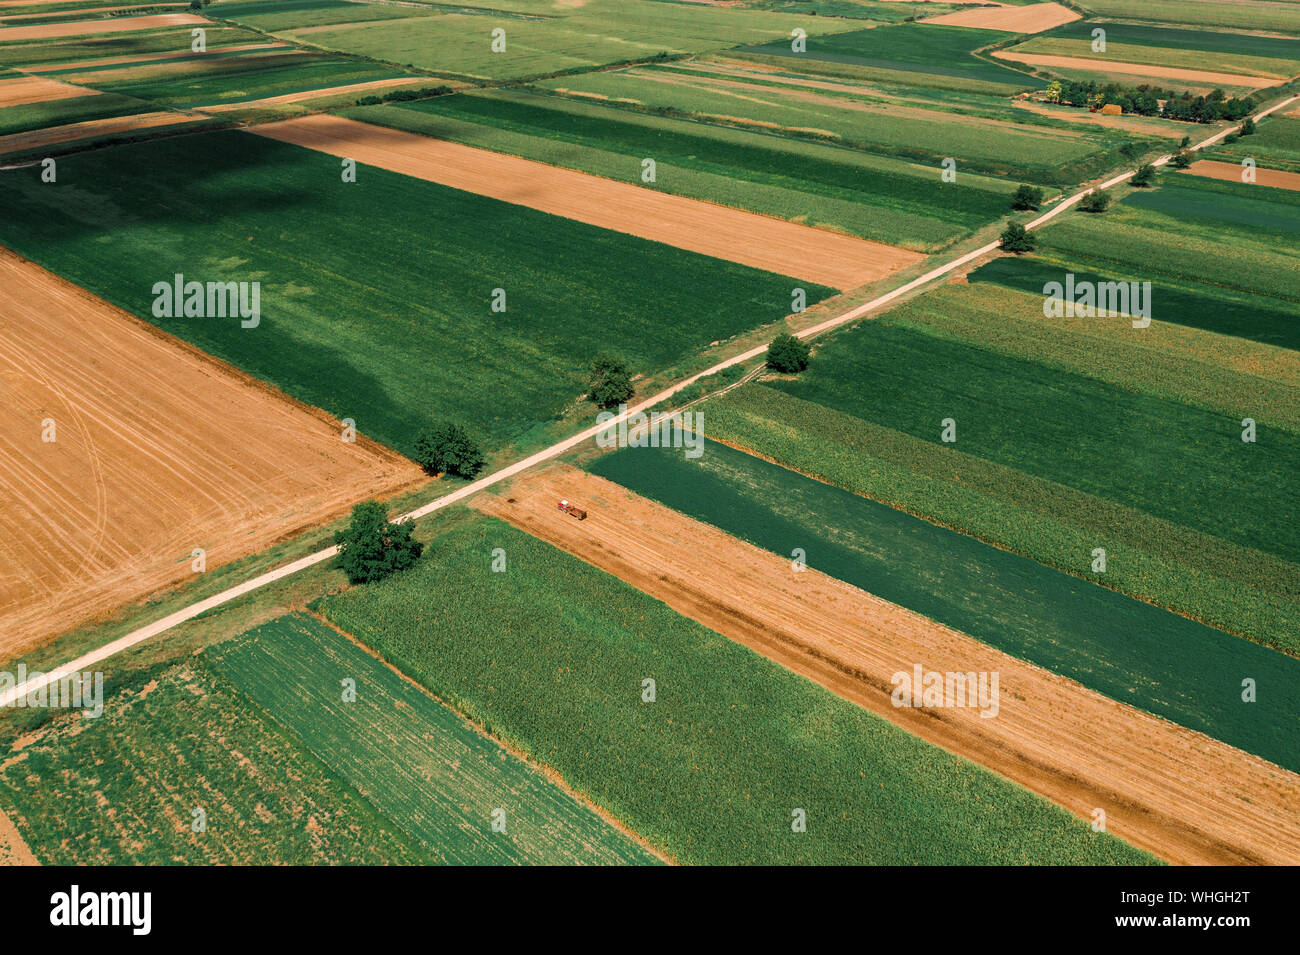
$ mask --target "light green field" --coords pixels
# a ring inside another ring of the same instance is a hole
[[[1045,36],[1035,38],[1011,48],[1012,52],[1075,57],[1122,63],[1130,63],[1275,78],[1280,81],[1300,71],[1300,60],[1276,58],[1194,49],[1183,49],[1107,41],[1105,53],[1092,51],[1092,39]],[[1159,77],[1153,80],[1149,78],[1147,82],[1162,83]]]
[[[1300,172],[1300,116],[1275,115],[1267,118],[1259,123],[1255,134],[1241,138],[1235,143],[1219,145],[1204,153],[1205,157],[1229,161],[1240,161],[1246,158],[1254,159],[1258,167],[1294,172]]]
[[[812,35],[859,28],[855,22],[784,14],[638,0],[591,0],[583,5],[521,4],[516,7],[548,10],[544,19],[478,12],[456,13],[348,28],[315,30],[300,37],[313,45],[435,71],[441,74],[495,80],[540,76],[600,65],[653,58],[657,55],[704,52],[789,36],[794,27],[801,26]],[[493,29],[505,30],[505,51],[492,52]],[[299,36],[291,29],[279,33],[291,39]]]

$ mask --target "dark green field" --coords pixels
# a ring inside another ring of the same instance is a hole
[[[1086,20],[1078,20],[1053,29],[1037,36],[1092,40],[1092,31],[1099,26],[1104,27],[1107,43],[1130,44],[1186,50],[1300,60],[1300,39],[1295,38],[1186,29],[1132,23],[1108,22],[1101,24]]]
[[[149,105],[133,98],[112,94],[73,97],[0,108],[0,135],[4,135],[93,120],[131,114],[149,110]]]
[[[435,539],[416,567],[400,576],[324,599],[319,607],[331,620],[495,734],[555,769],[568,783],[680,862],[727,864],[1143,863],[1150,858],[997,776],[931,745],[682,616],[613,577],[495,519],[481,518]],[[796,834],[790,827],[794,807],[808,811],[808,831]],[[492,551],[499,546],[507,553],[507,571],[492,573]],[[642,679],[656,680],[657,702],[642,703]]]
[[[582,392],[590,360],[601,350],[619,351],[637,372],[666,367],[710,343],[785,316],[795,284],[808,289],[810,304],[830,290],[387,172],[363,167],[355,184],[341,183],[339,159],[233,130],[108,149],[60,160],[58,188],[43,184],[33,169],[6,172],[0,196],[0,243],[311,405],[356,421],[358,430],[409,454],[417,434],[435,416],[462,421],[490,446],[504,443],[557,416]],[[261,324],[246,330],[237,319],[153,318],[154,284],[177,273],[198,281],[261,281]],[[507,313],[493,313],[490,307],[494,288],[507,289]]]
[[[809,566],[963,632],[1008,653],[1068,677],[1092,689],[1224,741],[1294,770],[1300,769],[1300,738],[1293,732],[1294,714],[1300,705],[1300,661],[1202,625],[722,445],[711,443],[695,462],[672,450],[627,449],[596,459],[589,470],[774,553],[788,556],[796,546],[805,550]],[[1271,689],[1255,703],[1242,703],[1242,680],[1248,677]]]
[[[805,53],[793,53],[789,40],[742,48],[744,52],[845,64],[914,75],[913,82],[923,82],[926,76],[954,78],[1017,89],[1039,89],[1047,84],[1043,79],[972,56],[972,51],[998,42],[1012,35],[1004,32],[960,27],[904,23],[809,39]]]

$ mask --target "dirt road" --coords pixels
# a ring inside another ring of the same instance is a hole
[[[1300,864],[1300,777],[1234,748],[1126,706],[816,571],[793,572],[790,561],[745,543],[604,480],[564,466],[551,467],[475,500],[476,506],[615,575],[685,614],[932,742],[983,765],[1091,821],[1096,807],[1106,811],[1107,830],[1170,861],[1187,864]],[[927,671],[999,673],[1000,706],[995,717],[985,719],[976,708],[920,709],[893,706],[891,675],[911,671],[917,663]],[[557,510],[561,497],[580,503],[590,516],[581,523]]]
[[[327,115],[316,115],[253,127],[250,132],[420,178],[685,249],[845,290],[879,279],[922,259],[920,254],[883,244],[683,197],[512,156]]]
[[[5,409],[0,426],[0,651],[14,652],[193,575],[191,551],[205,549],[207,569],[264,549],[281,538],[344,513],[355,501],[420,483],[423,474],[413,463],[370,442],[345,443],[339,424],[247,379],[31,263],[0,253],[0,389]]]

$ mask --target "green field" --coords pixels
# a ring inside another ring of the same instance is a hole
[[[372,21],[401,19],[433,15],[437,12],[432,8],[421,9],[416,7],[350,2],[343,0],[232,0],[220,0],[204,12],[208,16],[239,23],[267,32]]]
[[[247,864],[548,864],[649,862],[650,854],[542,775],[329,627],[309,617],[293,614],[177,665],[154,668],[106,697],[103,717],[56,719],[22,740],[19,757],[0,770],[0,797],[35,853],[45,864],[200,863]],[[491,813],[505,809],[506,832],[492,832]],[[194,808],[204,809],[206,832],[191,831]],[[356,701],[342,703],[344,679],[355,680]]]
[[[504,90],[439,97],[407,105],[361,108],[348,113],[352,117],[576,169],[610,178],[640,183],[641,157],[655,157],[656,181],[652,188],[842,231],[924,252],[946,244],[1006,214],[1015,184],[969,174],[952,184],[941,183],[934,169],[836,147],[729,128],[701,124],[520,91]]]
[[[646,66],[546,80],[539,86],[575,96],[613,100],[613,105],[733,125],[745,125],[767,131],[828,141],[873,153],[895,156],[939,167],[944,158],[956,158],[960,170],[1055,185],[1080,180],[1122,162],[1121,148],[1140,153],[1152,143],[1116,131],[1068,127],[1063,123],[1034,125],[1025,114],[1003,120],[920,106],[895,104],[830,91],[786,88],[740,76],[724,78],[700,74],[687,67]]]
[[[1076,21],[1035,37],[1013,47],[1016,52],[1062,56],[1249,75],[1284,78],[1300,72],[1300,41],[1285,38],[1155,27],[1148,25]],[[1106,44],[1104,52],[1094,51],[1092,31],[1099,27],[1105,30]]]
[[[417,846],[423,859],[441,864],[609,864],[654,861],[652,856],[538,771],[502,749],[454,713],[330,627],[310,617],[293,614],[210,650],[215,669],[296,737],[337,776],[355,789],[390,825]],[[344,703],[342,680],[355,680],[356,700]],[[505,832],[493,832],[492,815],[504,809]]]
[[[606,64],[648,59],[664,54],[698,53],[789,36],[793,27],[802,26],[812,34],[854,29],[858,24],[833,19],[640,0],[590,0],[580,5],[539,3],[494,5],[498,10],[467,10],[414,19],[312,31],[301,38],[310,44],[461,77],[500,80],[542,76]],[[505,51],[492,51],[493,29],[505,30]],[[295,38],[293,29],[281,29],[280,35]]]
[[[809,39],[804,53],[794,52],[789,40],[744,48],[742,52],[843,64],[891,74],[909,75],[912,83],[924,84],[931,76],[961,80],[967,88],[988,92],[1043,88],[1047,82],[1030,74],[972,56],[972,52],[1011,37],[1010,33],[953,26],[925,25],[905,23]]]
[[[814,366],[798,379],[772,384],[785,393],[938,444],[944,419],[953,418],[958,427],[955,449],[1137,510],[1161,519],[1290,561],[1300,560],[1300,539],[1293,522],[1300,513],[1300,486],[1289,477],[1300,472],[1300,434],[1272,428],[1256,445],[1241,441],[1241,415],[1217,412],[989,349],[906,321],[911,310],[926,306],[910,304],[821,344]]]
[[[191,50],[192,38],[189,27],[171,27],[160,30],[111,34],[100,36],[57,38],[34,41],[0,43],[0,65],[15,66],[52,64],[161,53],[177,53]],[[209,50],[227,46],[267,42],[265,36],[249,30],[213,24],[206,28],[206,45]]]
[[[708,433],[723,441],[750,448],[791,468],[1064,571],[1288,652],[1300,654],[1300,576],[1293,562],[1118,502],[963,450],[963,431],[956,446],[935,443],[932,433],[920,436],[790,395],[771,386],[748,385],[707,404]],[[936,290],[888,316],[905,328],[1040,365],[1046,375],[1072,380],[1084,375],[1109,387],[1153,396],[1227,419],[1245,404],[1268,435],[1300,432],[1300,365],[1286,352],[1172,326],[1152,325],[1139,340],[1125,321],[1045,320],[1028,309],[1042,301],[990,285]],[[1098,545],[1107,549],[1106,573],[1092,574],[1091,553]],[[1261,376],[1261,371],[1290,373],[1286,385]]]
[[[1227,161],[1239,161],[1245,158],[1254,158],[1258,167],[1294,172],[1300,172],[1300,117],[1289,117],[1277,115],[1266,118],[1258,124],[1256,133],[1230,144],[1220,144],[1205,152],[1206,157]]]
[[[418,565],[406,574],[324,599],[319,607],[330,619],[502,739],[528,752],[618,819],[683,863],[742,864],[1139,863],[1148,857],[985,770],[946,753],[681,616],[628,585],[495,519],[481,518],[435,539]],[[808,832],[792,833],[792,809],[807,810]],[[657,702],[641,703],[642,679],[656,680]],[[492,573],[492,551],[501,546],[507,555],[507,571]]]
[[[1061,674],[1106,695],[1217,738],[1294,770],[1300,767],[1300,738],[1290,729],[1300,699],[1300,660],[1218,631],[859,496],[711,441],[701,457],[693,461],[670,449],[627,449],[596,459],[591,471],[779,555],[803,548],[809,566],[967,634],[1012,655]],[[1248,677],[1270,687],[1269,699],[1249,704],[1241,702],[1242,680]],[[950,377],[933,372],[932,381]]]
[[[148,111],[150,105],[123,95],[105,94],[81,96],[0,108],[0,135],[4,135]]]
[[[1126,19],[1162,22],[1177,25],[1221,27],[1249,30],[1263,30],[1291,34],[1300,34],[1300,6],[1286,0],[1234,0],[1230,2],[1207,2],[1203,0],[1087,0],[1079,7],[1097,15],[1122,17]]]
[[[805,287],[811,304],[830,290],[372,168],[362,168],[356,184],[341,184],[339,159],[232,130],[84,153],[60,161],[58,189],[42,184],[32,169],[8,172],[0,201],[0,242],[126,309],[312,405],[355,420],[358,430],[406,453],[433,417],[461,421],[491,447],[512,440],[558,416],[582,392],[589,363],[599,351],[619,351],[639,373],[666,367],[710,343],[785,316],[794,286]],[[248,330],[236,319],[153,318],[154,284],[180,273],[199,281],[260,281],[262,321]],[[507,313],[491,312],[493,288],[507,289]]]
[[[1234,293],[1214,286],[1187,280],[1148,279],[1141,266],[1131,270],[1113,268],[1101,273],[1065,259],[1027,257],[994,259],[969,275],[972,283],[988,282],[1038,295],[1037,309],[1041,312],[1041,298],[1045,284],[1053,281],[1063,283],[1067,272],[1075,276],[1076,282],[1135,281],[1152,281],[1151,300],[1153,318],[1291,349],[1300,349],[1300,308],[1294,304]]]
[[[1070,216],[1041,230],[1038,256],[1080,268],[1124,274],[1178,287],[1211,286],[1214,292],[1227,297],[1252,296],[1260,310],[1293,312],[1300,303],[1300,250],[1295,242],[1300,194],[1261,186],[1227,182],[1170,172],[1162,175],[1158,190],[1135,192],[1101,216]]]
[[[389,67],[340,57],[272,51],[203,62],[185,60],[183,67],[167,63],[133,68],[131,78],[96,81],[93,74],[79,80],[95,84],[96,88],[144,100],[157,107],[184,108],[242,102],[312,90],[412,75]]]
[[[37,858],[46,865],[418,863],[421,857],[409,840],[390,828],[373,808],[270,718],[199,659],[154,672],[150,681],[106,697],[104,715],[91,721],[77,717],[48,724],[0,769],[0,800]],[[205,811],[207,831],[199,834],[191,830],[196,807]]]

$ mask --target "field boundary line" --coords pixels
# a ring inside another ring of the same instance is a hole
[[[10,707],[21,697],[106,660],[142,642],[242,596],[335,557],[340,548],[331,546],[199,601],[28,680],[0,694],[0,707]],[[608,429],[663,402],[702,379],[761,356],[767,350],[765,343],[722,361],[664,389],[601,424],[594,425],[495,472],[393,519],[398,523],[417,520],[559,456]],[[795,333],[799,339],[810,339],[851,322],[999,248],[996,240],[962,255],[890,291],[830,319]],[[1054,219],[1094,191],[1109,189],[1132,178],[1137,170],[1130,170],[1064,199],[1047,212],[1026,224],[1026,229],[1034,229]],[[1241,127],[1229,126],[1188,149],[1195,152],[1215,144]],[[1253,120],[1263,118],[1300,100],[1297,93],[1253,115]],[[1171,153],[1151,162],[1156,167],[1167,165],[1173,157]]]

